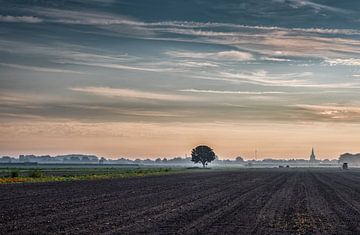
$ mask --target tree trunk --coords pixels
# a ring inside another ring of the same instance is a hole
[[[202,162],[203,166],[204,169],[206,167],[205,162]]]

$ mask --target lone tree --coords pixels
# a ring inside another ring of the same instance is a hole
[[[191,162],[192,160],[195,164],[200,162],[203,166],[204,169],[208,163],[214,160],[215,160],[216,155],[210,147],[203,145],[199,145],[201,146],[198,146],[192,150],[192,157]]]

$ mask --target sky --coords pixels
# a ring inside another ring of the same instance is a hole
[[[161,0],[50,0],[0,1],[0,155],[86,153],[109,157],[150,158],[190,155],[192,148],[200,144],[210,145],[220,158],[232,159],[238,156],[253,160],[255,150],[258,158],[308,158],[313,146],[319,159],[335,159],[343,152],[360,152],[360,1],[316,0],[186,0],[179,1]]]

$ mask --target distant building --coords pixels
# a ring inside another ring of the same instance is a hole
[[[316,157],[314,153],[314,148],[312,148],[312,153],[311,153],[309,161],[312,162],[316,162]]]

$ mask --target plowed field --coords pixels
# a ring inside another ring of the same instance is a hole
[[[0,185],[0,234],[78,233],[135,234],[141,233],[162,234],[235,234],[307,234],[311,233],[332,234],[360,234],[360,171],[351,170],[345,171],[334,169],[248,169],[250,170],[214,171],[123,179],[29,184]]]

